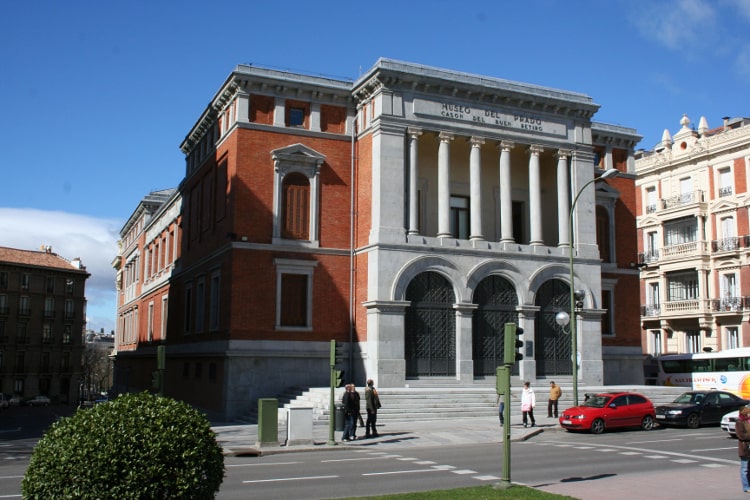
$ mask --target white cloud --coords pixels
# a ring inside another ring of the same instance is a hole
[[[716,34],[718,14],[713,4],[705,0],[679,0],[675,2],[658,2],[638,3],[638,11],[631,16],[634,23],[644,37],[655,41],[672,50],[695,50],[704,46],[712,40]]]
[[[735,57],[735,61],[734,66],[735,70],[742,78],[750,80],[750,44],[746,44],[743,46],[737,48],[737,53]]]
[[[29,250],[39,250],[42,245],[51,246],[53,252],[68,260],[78,257],[91,275],[86,284],[88,328],[109,331],[114,329],[116,311],[115,272],[111,265],[118,252],[117,243],[122,222],[118,220],[100,218],[57,211],[47,211],[34,209],[0,208],[0,246]]]

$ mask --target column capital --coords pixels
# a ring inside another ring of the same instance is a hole
[[[533,144],[529,146],[528,151],[529,151],[531,155],[537,155],[541,154],[544,150],[543,146],[537,145],[533,145]]]
[[[566,159],[572,156],[572,152],[571,150],[563,149],[559,149],[557,152],[557,157],[560,159]]]
[[[504,151],[509,152],[515,145],[516,144],[512,141],[503,140],[498,144],[498,148],[502,151]]]
[[[480,147],[481,145],[485,144],[485,139],[481,137],[473,136],[471,136],[468,140],[468,141],[472,148],[476,147]]]
[[[455,136],[451,133],[447,132],[440,132],[438,135],[439,140],[442,142],[448,142],[453,140]]]
[[[409,127],[407,129],[407,133],[411,138],[415,139],[422,135],[423,133],[423,128]]]

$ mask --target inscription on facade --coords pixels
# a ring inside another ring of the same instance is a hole
[[[540,133],[563,136],[567,135],[567,126],[563,123],[550,120],[537,115],[522,113],[514,113],[496,108],[480,106],[475,107],[462,104],[414,99],[414,113],[418,115],[436,116],[453,120],[465,121],[488,126],[493,126],[514,129],[530,132]]]

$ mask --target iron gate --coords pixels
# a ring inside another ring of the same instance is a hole
[[[504,360],[504,325],[508,322],[517,322],[518,315],[516,311],[518,301],[514,288],[510,282],[500,276],[490,276],[481,281],[475,292],[474,301],[478,306],[473,318],[473,355],[474,377],[495,376],[497,366],[502,365]],[[517,375],[518,367],[514,364],[513,370]]]
[[[570,286],[561,280],[554,279],[543,284],[538,291],[536,298],[536,305],[540,307],[540,311],[535,321],[536,353],[537,376],[572,375],[571,348],[571,337],[556,322],[555,315],[561,311],[568,311],[570,306]]]
[[[453,308],[455,297],[453,290],[447,279],[435,272],[425,272],[416,276],[407,287],[405,300],[412,302],[406,310],[405,355],[406,377],[411,378],[423,376],[452,376],[456,375],[455,344],[456,329],[455,324],[455,312]]]

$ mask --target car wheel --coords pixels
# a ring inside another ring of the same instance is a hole
[[[652,416],[650,415],[646,415],[643,419],[641,425],[641,429],[644,430],[648,431],[653,429],[654,427],[654,420]]]
[[[697,429],[700,425],[700,418],[699,414],[695,413],[691,413],[687,418],[687,427],[693,429]]]
[[[604,431],[605,427],[605,422],[601,419],[597,419],[592,422],[591,429],[591,433],[594,434],[600,434]]]

